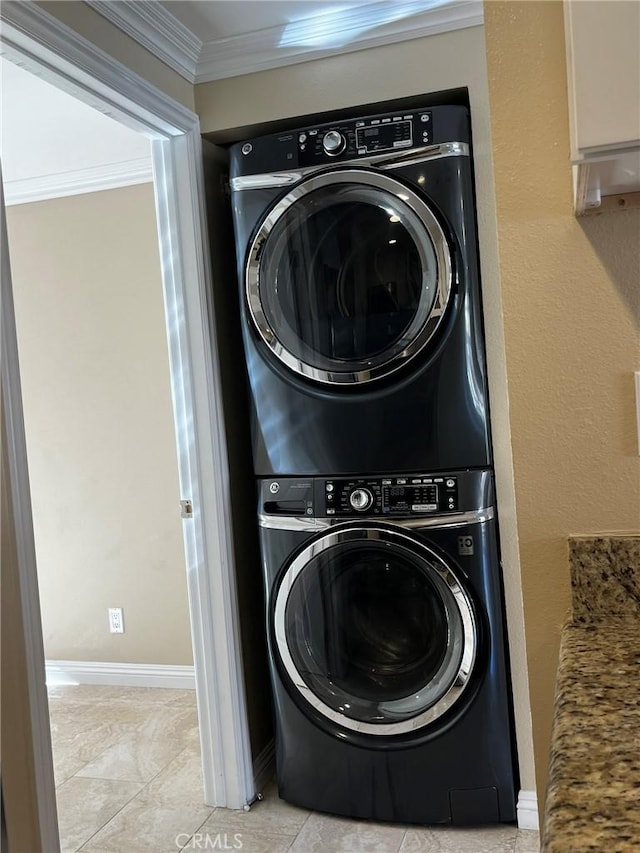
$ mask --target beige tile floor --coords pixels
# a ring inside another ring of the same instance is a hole
[[[49,697],[62,853],[166,853],[231,850],[241,850],[245,853],[452,853],[533,853],[539,850],[538,834],[507,827],[473,829],[423,828],[348,820],[297,809],[279,800],[273,784],[266,790],[264,801],[256,803],[248,813],[203,805],[200,758],[195,699],[193,691],[141,688],[122,688],[83,685],[50,689]]]

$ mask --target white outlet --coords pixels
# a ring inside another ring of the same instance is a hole
[[[122,608],[108,608],[109,618],[110,633],[124,633],[123,610]]]

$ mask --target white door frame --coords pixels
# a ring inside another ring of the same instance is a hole
[[[53,17],[37,4],[6,1],[0,7],[2,26],[0,54],[132,128],[143,132],[151,138],[156,202],[178,456],[181,499],[191,500],[194,515],[183,524],[206,804],[239,809],[251,801],[255,793],[242,667],[239,622],[234,573],[229,492],[229,473],[221,405],[219,368],[213,321],[212,286],[206,226],[199,117]],[[36,577],[24,602],[27,642],[36,649],[31,663],[38,671],[30,675],[44,683],[44,664]],[[17,358],[3,359],[2,370],[19,390]],[[36,737],[48,744],[46,707],[36,720]],[[28,491],[19,506],[22,521],[32,537]],[[26,470],[25,448],[19,442],[11,449],[18,457],[17,464]],[[11,412],[18,435],[22,433],[22,411],[15,405]],[[27,561],[21,570],[35,575],[35,562]]]
[[[30,720],[24,727],[32,733],[33,774],[36,801],[33,805],[43,849],[59,851],[59,843],[47,697],[44,676],[44,664],[31,509],[19,372],[12,367],[17,364],[17,346],[1,167],[0,169],[0,392],[2,397],[0,411],[3,421],[0,428],[6,430],[8,470],[5,475],[9,485],[10,513],[13,518],[16,546],[18,598],[22,606],[22,622],[26,625],[26,616],[35,610],[36,616],[15,646],[23,646],[27,670],[24,675],[27,689],[27,712]],[[3,656],[7,654],[8,638],[3,638]],[[54,843],[46,847],[45,841]]]

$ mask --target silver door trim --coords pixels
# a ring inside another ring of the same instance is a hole
[[[310,543],[290,564],[278,588],[274,610],[275,641],[280,658],[293,684],[303,698],[320,714],[343,728],[360,733],[387,737],[416,731],[434,722],[458,702],[469,683],[477,655],[478,639],[476,620],[470,599],[455,573],[445,561],[426,546],[405,534],[383,526],[371,527],[349,525],[346,529],[333,531]],[[330,707],[308,687],[296,666],[288,646],[286,631],[286,609],[289,596],[297,577],[308,566],[309,562],[321,553],[342,543],[354,539],[381,540],[421,558],[440,576],[451,594],[461,620],[463,629],[462,654],[455,674],[442,696],[433,704],[412,718],[392,723],[372,723],[356,720]]]
[[[388,376],[398,370],[423,350],[441,323],[452,291],[452,263],[447,238],[431,209],[419,195],[392,177],[379,172],[353,168],[337,171],[324,171],[309,178],[295,187],[275,204],[266,216],[250,244],[245,267],[245,287],[247,304],[252,321],[259,335],[279,361],[299,376],[327,385],[363,384]],[[347,183],[358,184],[397,196],[400,204],[408,208],[418,218],[435,253],[437,270],[436,292],[433,304],[426,319],[414,329],[415,319],[395,347],[402,346],[392,356],[385,353],[353,364],[354,370],[325,370],[307,363],[289,351],[282,343],[266,317],[262,304],[260,272],[264,247],[277,223],[289,209],[308,194],[320,188]]]
[[[386,524],[408,530],[418,530],[424,528],[443,528],[460,527],[487,522],[495,517],[494,507],[489,507],[478,510],[465,512],[444,514],[425,517],[395,518],[367,517],[358,518],[356,522],[379,523]],[[266,529],[309,532],[326,530],[339,525],[353,525],[354,519],[335,517],[303,517],[277,516],[265,514],[258,514],[259,526]]]
[[[387,170],[399,168],[405,165],[412,165],[430,160],[470,155],[469,144],[461,142],[450,142],[441,144],[416,148],[397,154],[385,154],[366,156],[352,160],[343,161],[338,165],[353,166],[372,166],[379,169]],[[235,177],[230,180],[231,191],[238,191],[276,187],[283,187],[295,184],[307,176],[327,167],[335,168],[336,164],[332,163],[299,168],[295,170],[286,170],[260,174]]]

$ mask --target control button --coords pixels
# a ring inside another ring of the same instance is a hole
[[[328,514],[326,515],[331,515],[335,514],[335,509],[331,508],[327,508],[326,513]]]
[[[302,151],[306,150],[306,145],[302,144],[300,146],[300,150]]]
[[[382,485],[391,485],[391,479],[383,479],[382,481]]]
[[[336,156],[345,150],[346,145],[346,141],[343,135],[339,131],[331,130],[326,133],[323,138],[323,148],[326,153],[331,156]]]
[[[382,123],[389,123],[391,122],[391,118],[383,118],[382,121]]]
[[[365,122],[363,121],[358,121],[354,124],[356,128],[365,126]]]
[[[243,155],[245,155],[249,154],[252,150],[252,146],[250,143],[245,143],[242,147],[241,151]]]
[[[312,508],[308,508],[306,511],[306,514],[310,516],[313,515],[313,510]]]
[[[272,494],[276,494],[279,491],[280,487],[279,483],[275,482],[271,482],[269,486],[269,490]]]
[[[404,118],[404,120],[411,120],[413,117],[413,115],[405,115]]]
[[[411,480],[412,485],[413,484],[421,484],[422,482],[422,480],[418,478],[415,478]]]
[[[317,129],[313,129],[315,130],[310,130],[309,133],[310,136],[314,136],[317,135],[318,131]]]
[[[407,482],[406,478],[398,478],[396,481],[397,485],[405,485]]]
[[[451,478],[450,478],[446,480],[446,486],[449,488],[451,488],[455,486],[455,480]]]
[[[357,488],[349,495],[349,501],[353,509],[361,512],[369,508],[373,501],[373,497],[371,493],[368,489],[361,488]]]
[[[328,492],[332,492],[334,489],[334,485],[331,483],[327,483],[326,486],[326,491]]]
[[[306,142],[307,137],[306,133],[300,133],[298,138],[300,143],[302,143]]]
[[[433,483],[433,479],[432,478],[428,478],[423,480],[424,484],[431,484]]]
[[[422,114],[420,117],[421,122],[425,123],[430,121],[430,115],[428,114]]]
[[[434,482],[437,483],[443,483],[443,478],[434,478]]]
[[[421,512],[436,511],[438,508],[437,504],[431,503],[427,504],[411,504],[411,510],[417,512]]]
[[[371,121],[371,125],[379,125],[380,123],[380,119],[374,119]]]
[[[393,121],[395,122],[403,120],[401,116],[396,116],[398,117],[393,117]]]

